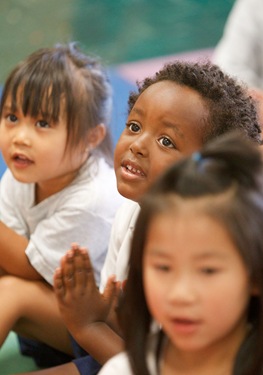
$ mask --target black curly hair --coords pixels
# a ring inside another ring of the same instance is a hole
[[[245,88],[232,77],[226,74],[216,65],[210,62],[189,62],[176,60],[167,64],[152,77],[146,77],[142,82],[137,82],[138,92],[131,92],[128,101],[128,108],[129,113],[142,92],[155,83],[166,80],[171,81],[178,85],[186,86],[198,92],[203,99],[208,110],[208,116],[205,120],[206,125],[203,134],[203,144],[209,140],[230,130],[240,130],[246,133],[249,138],[261,145],[261,129],[258,121],[258,117],[254,101]]]

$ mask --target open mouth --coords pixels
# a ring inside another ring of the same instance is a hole
[[[25,156],[20,154],[15,154],[15,156],[14,154],[12,158],[17,164],[24,165],[28,165],[33,163],[33,161],[29,159]]]
[[[145,174],[142,169],[141,169],[136,165],[130,162],[124,162],[123,164],[122,162],[122,167],[125,168],[126,171],[134,175],[141,176],[141,177],[145,177]]]
[[[197,328],[198,324],[198,322],[193,320],[181,318],[177,318],[172,320],[173,324],[176,330],[176,331],[184,333],[192,333]]]
[[[132,173],[137,175],[144,176],[146,175],[140,170],[135,168],[130,165],[127,165],[125,166],[126,170],[127,170]]]

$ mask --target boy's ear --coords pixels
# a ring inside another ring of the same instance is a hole
[[[96,148],[104,139],[106,135],[106,128],[104,124],[102,123],[100,124],[99,124],[94,128],[89,131],[88,140],[88,149],[91,150]]]

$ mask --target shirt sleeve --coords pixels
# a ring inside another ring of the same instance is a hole
[[[15,232],[28,238],[29,236],[27,225],[21,212],[19,205],[16,201],[16,193],[15,195],[16,185],[14,184],[14,180],[11,173],[8,168],[3,175],[1,180],[0,189],[0,217],[3,222],[15,231]],[[23,195],[20,200],[28,200],[29,193],[26,199]],[[33,187],[28,184],[28,191]],[[23,202],[27,205],[28,205],[28,202]]]
[[[39,222],[30,238],[26,253],[32,266],[51,284],[53,284],[53,277],[55,269],[59,266],[60,260],[70,246],[71,242],[76,242],[88,249],[94,270],[96,281],[99,282],[100,272],[106,253],[109,236],[110,232],[111,224],[102,217],[87,209],[78,207],[63,208],[46,219]]]
[[[138,203],[128,200],[126,200],[119,209],[115,217],[112,229],[110,238],[109,247],[106,257],[105,262],[102,269],[101,276],[100,290],[102,293],[106,285],[108,279],[111,275],[115,275],[118,281],[123,281],[126,279],[127,275],[131,241],[132,239],[134,226],[139,212],[139,207]]]
[[[113,357],[107,362],[106,363],[99,372],[98,375],[133,375],[129,362],[128,357],[125,353],[121,353]]]

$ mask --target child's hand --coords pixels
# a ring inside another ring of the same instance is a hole
[[[115,332],[120,334],[120,332],[118,320],[116,311],[118,306],[120,297],[122,292],[122,286],[121,282],[116,282],[115,280],[115,276],[113,275],[108,279],[103,296],[109,307],[107,317],[105,321]]]
[[[118,327],[115,309],[117,305],[120,292],[120,283],[116,283],[114,276],[110,277],[107,283],[104,293],[102,295],[98,289],[95,280],[92,265],[87,250],[78,246],[77,244],[72,244],[71,248],[61,260],[61,267],[57,269],[54,278],[54,288],[58,301],[60,310],[69,331],[75,336],[79,330],[90,324],[98,322],[104,322],[110,325],[114,331]]]

